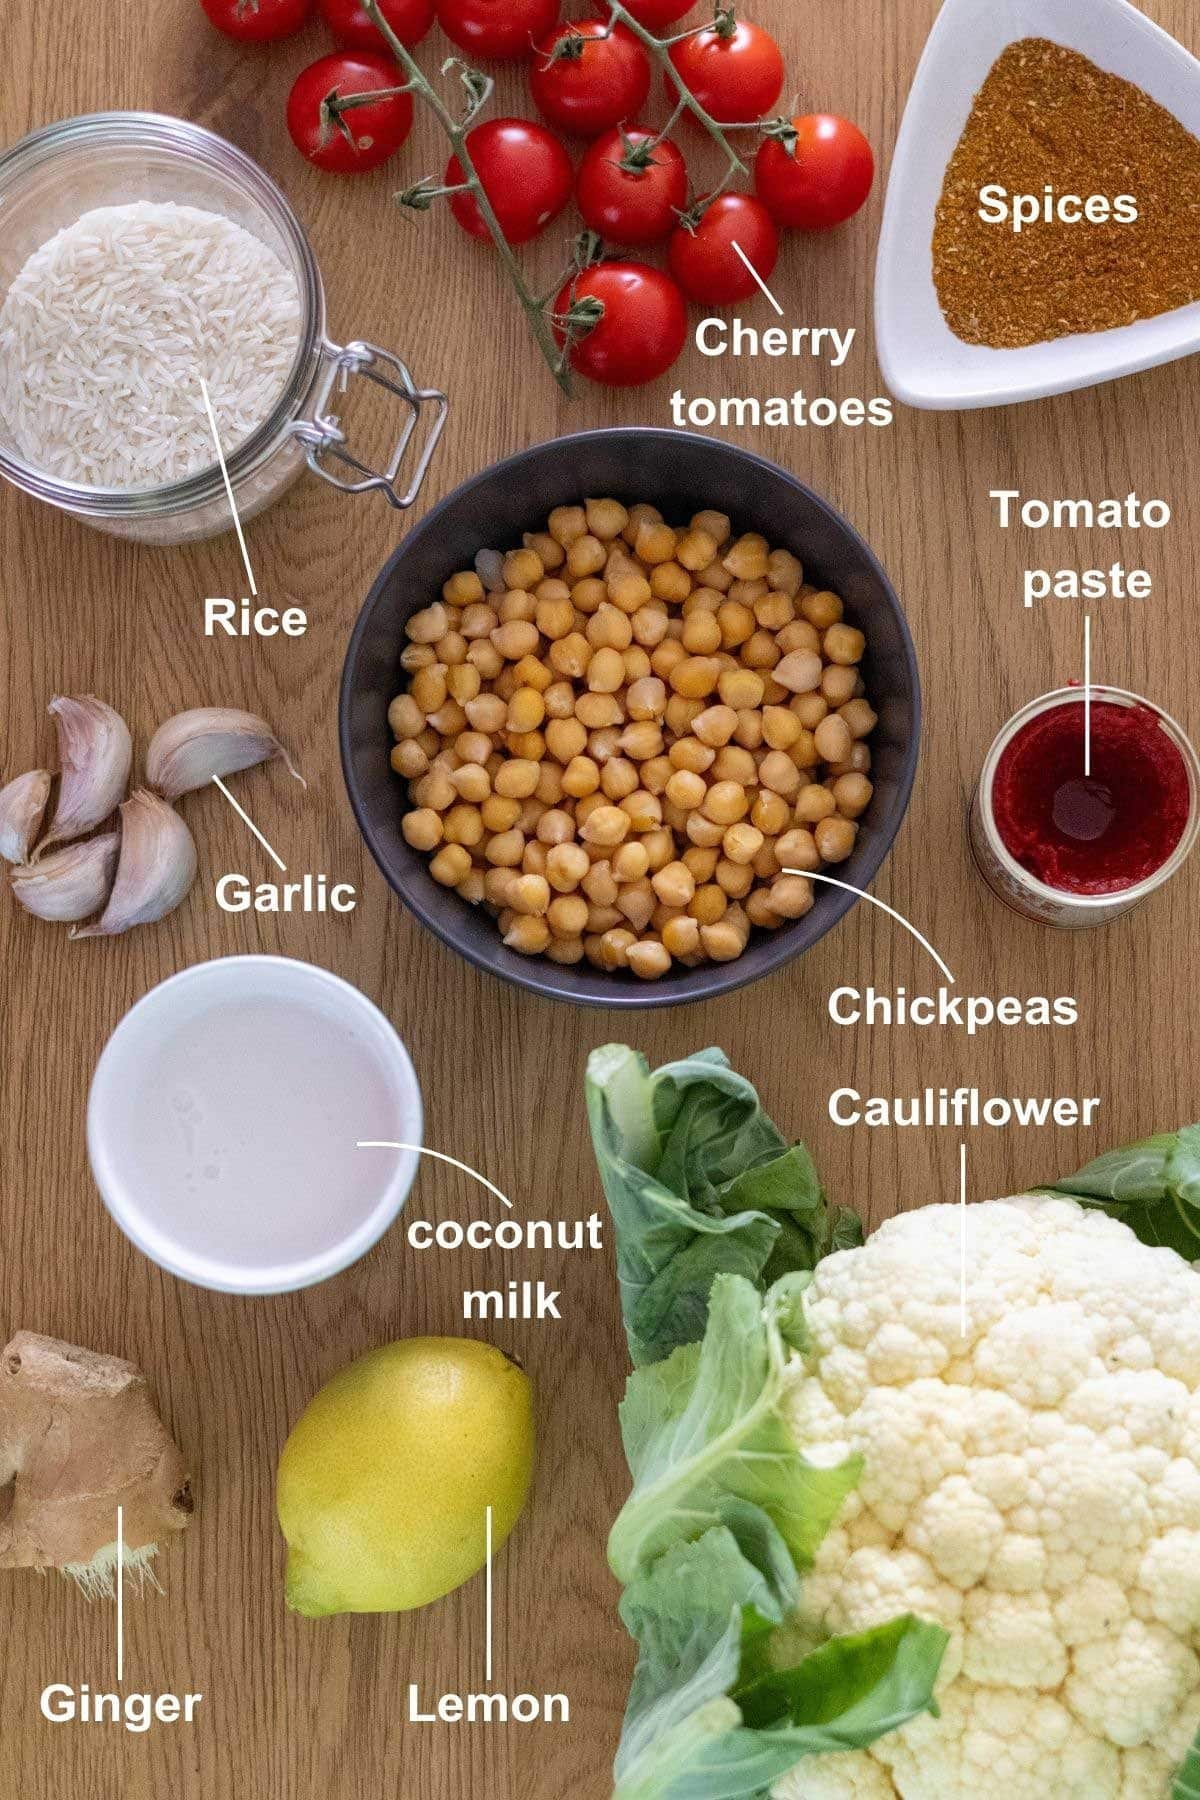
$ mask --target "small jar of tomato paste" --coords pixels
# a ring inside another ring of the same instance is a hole
[[[970,810],[970,842],[981,873],[999,897],[1024,916],[1067,929],[1102,924],[1125,913],[1165,883],[1182,865],[1200,833],[1200,758],[1180,727],[1162,710],[1135,695],[1117,689],[1093,686],[1087,695],[1078,687],[1057,690],[1030,703],[1005,725],[990,749]]]

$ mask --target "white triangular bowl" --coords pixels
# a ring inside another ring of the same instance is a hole
[[[885,381],[895,398],[918,409],[947,410],[1000,406],[1080,389],[1151,368],[1200,351],[1200,302],[1117,330],[1068,337],[1023,349],[999,350],[962,343],[949,329],[942,314],[933,281],[931,250],[936,210],[947,164],[968,120],[974,97],[1003,49],[1024,37],[1045,37],[1085,55],[1098,66],[1140,86],[1200,138],[1200,62],[1126,0],[945,0],[917,70],[895,149],[877,258],[875,304],[877,349]]]

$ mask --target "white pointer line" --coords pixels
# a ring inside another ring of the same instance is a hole
[[[968,1335],[967,1276],[967,1145],[963,1143],[960,1147],[960,1335],[964,1342]]]
[[[122,1683],[124,1676],[124,1542],[123,1506],[117,1506],[116,1619],[116,1674],[118,1683]]]
[[[493,1507],[486,1508],[486,1567],[485,1612],[486,1647],[485,1662],[485,1683],[490,1689],[493,1678]]]
[[[252,596],[257,597],[258,593],[240,518],[234,498],[207,384],[201,375],[199,380],[219,464]]]
[[[229,790],[220,777],[213,775],[212,780],[260,843],[266,850],[281,871],[287,873],[287,866],[283,861]]]
[[[481,1184],[511,1210],[513,1203],[501,1190],[471,1166],[449,1155],[415,1144],[390,1141],[358,1141],[356,1147],[362,1149],[385,1149],[407,1151],[441,1161],[459,1169]]]
[[[735,238],[732,242],[732,248],[745,266],[762,292],[770,302],[778,316],[784,317],[784,309],[780,304],[772,291],[753,264],[739,242]]]
[[[956,979],[946,963],[920,931],[901,914],[869,892],[824,874],[811,871],[787,868],[783,870],[784,874],[801,876],[812,881],[823,882],[859,896],[879,908],[902,926],[921,944],[943,973],[951,985],[956,985]]]
[[[1091,618],[1089,614],[1084,616],[1084,688],[1085,722],[1084,774],[1089,780],[1091,776],[1092,746],[1091,719],[1092,701],[1092,681]]]

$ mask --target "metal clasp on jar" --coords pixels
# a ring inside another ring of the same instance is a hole
[[[440,390],[418,388],[403,360],[373,344],[355,340],[344,347],[326,342],[321,352],[328,365],[315,396],[312,418],[294,421],[290,432],[307,446],[307,462],[312,471],[343,492],[358,493],[380,490],[393,507],[406,510],[417,499],[446,422],[449,401]],[[385,469],[375,469],[352,454],[337,415],[329,410],[335,390],[343,395],[353,376],[363,376],[396,397],[405,408],[406,418],[389,462]],[[397,486],[413,439],[426,409],[433,409],[428,429],[415,454],[415,466],[403,492]],[[357,479],[347,478],[326,465],[327,458],[357,473]]]

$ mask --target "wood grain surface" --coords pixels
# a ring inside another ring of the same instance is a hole
[[[126,1008],[162,977],[207,957],[263,949],[332,967],[385,1007],[408,1042],[425,1090],[428,1143],[486,1170],[530,1216],[584,1217],[601,1203],[581,1105],[586,1052],[621,1032],[658,1062],[712,1041],[758,1082],[777,1119],[811,1144],[833,1194],[882,1217],[956,1194],[956,1138],[947,1132],[837,1131],[825,1111],[832,1087],[887,1094],[969,1082],[993,1093],[1100,1093],[1097,1133],[980,1131],[970,1139],[972,1193],[982,1199],[1072,1169],[1094,1152],[1200,1113],[1194,1047],[1196,864],[1137,914],[1098,934],[1061,935],[1018,920],[975,877],[962,828],[968,794],[994,730],[1027,698],[1080,674],[1081,610],[1070,602],[1022,612],[1018,578],[1027,562],[1145,564],[1156,579],[1152,602],[1095,607],[1097,675],[1148,693],[1195,728],[1200,657],[1193,595],[1200,548],[1189,470],[1200,424],[1192,367],[1183,363],[1119,385],[1019,410],[937,418],[901,412],[891,430],[741,434],[827,495],[868,537],[902,592],[919,648],[927,701],[923,760],[910,817],[876,891],[922,926],[969,991],[1079,995],[1080,1027],[1051,1033],[835,1030],[824,1003],[840,982],[928,988],[932,969],[915,944],[865,905],[789,971],[720,1003],[623,1021],[522,996],[462,964],[405,914],[365,855],[344,797],[335,746],[336,687],[348,630],[403,525],[380,502],[347,500],[308,480],[248,533],[263,596],[305,604],[312,626],[301,642],[205,642],[199,629],[203,595],[242,591],[233,537],[184,552],[127,547],[5,489],[0,496],[2,767],[8,776],[47,760],[53,743],[44,705],[55,692],[97,692],[127,714],[141,749],[164,716],[199,702],[246,705],[272,719],[302,756],[309,792],[268,772],[245,783],[257,820],[293,870],[323,870],[361,888],[349,919],[223,917],[210,898],[215,873],[260,865],[241,825],[215,792],[189,802],[203,878],[169,922],[118,941],[77,943],[1,903],[0,1333],[28,1327],[140,1361],[198,1474],[194,1528],[160,1560],[165,1593],[129,1602],[127,1688],[205,1692],[199,1725],[132,1734],[44,1723],[37,1698],[48,1681],[113,1685],[113,1614],[58,1579],[11,1573],[0,1580],[0,1795],[33,1800],[393,1800],[603,1800],[631,1665],[603,1547],[626,1486],[614,1415],[626,1370],[611,1257],[416,1257],[397,1231],[343,1277],[296,1297],[251,1302],[205,1293],[162,1275],[124,1241],[97,1198],[85,1152],[85,1098],[95,1057]],[[391,172],[342,183],[307,170],[287,141],[282,106],[294,73],[328,46],[318,28],[269,52],[246,53],[209,30],[194,0],[9,0],[0,123],[4,143],[58,116],[139,106],[197,119],[245,147],[280,181],[307,224],[326,277],[333,331],[398,347],[422,379],[450,391],[454,412],[426,501],[513,448],[590,423],[666,422],[669,391],[881,393],[870,333],[871,270],[883,183],[863,218],[833,238],[789,242],[775,283],[792,322],[860,328],[845,369],[688,358],[658,391],[559,399],[491,257],[438,216],[410,225],[390,207]],[[288,1425],[319,1384],[354,1355],[398,1335],[460,1330],[461,1289],[529,1273],[565,1290],[563,1322],[502,1331],[536,1381],[541,1450],[534,1504],[497,1568],[497,1682],[510,1691],[569,1691],[570,1727],[410,1727],[403,1717],[407,1682],[431,1694],[482,1686],[482,1582],[417,1615],[307,1623],[286,1615],[271,1483]],[[936,0],[758,0],[754,13],[782,39],[802,109],[830,107],[857,117],[887,159]],[[1080,538],[995,529],[987,492],[998,485],[1041,495],[1166,495],[1177,515],[1167,533]],[[478,1195],[455,1171],[427,1165],[409,1204],[424,1214],[475,1215]],[[1151,0],[1145,10],[1200,51],[1200,24],[1185,0]],[[444,151],[426,120],[402,162],[406,178],[440,170]]]

